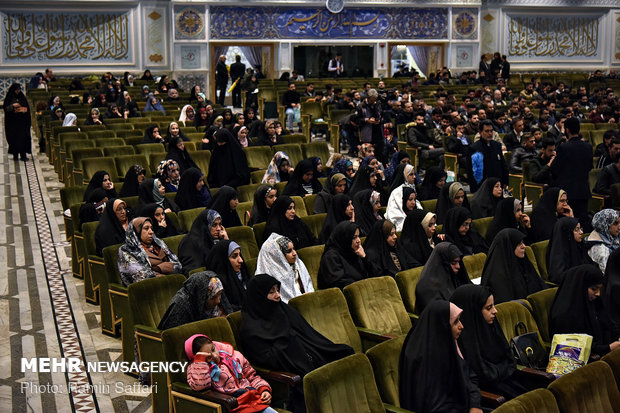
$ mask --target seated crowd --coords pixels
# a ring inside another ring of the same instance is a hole
[[[532,389],[523,383],[496,316],[495,304],[522,299],[543,289],[559,286],[549,317],[550,333],[583,333],[593,335],[592,352],[601,356],[620,347],[619,271],[620,213],[609,207],[592,214],[587,209],[591,191],[609,197],[620,180],[620,105],[613,89],[543,83],[533,80],[521,90],[475,82],[458,105],[453,91],[438,88],[429,106],[412,84],[401,90],[386,90],[385,85],[346,92],[331,87],[321,96],[306,91],[306,96],[352,112],[340,122],[343,141],[349,146],[349,157],[336,153],[327,160],[314,157],[293,163],[285,151],[276,151],[254,193],[251,208],[238,214],[239,191],[253,180],[245,147],[279,145],[294,125],[259,119],[256,107],[235,115],[228,109],[218,110],[196,86],[189,101],[180,103],[182,114],[162,132],[157,124],[146,128],[143,143],[163,143],[169,151],[152,178],[147,165],[136,165],[127,172],[118,194],[107,170],[95,172],[84,192],[79,222],[100,221],[95,234],[97,255],[110,246],[119,244],[118,267],[124,285],[169,274],[183,273],[188,279],[172,300],[158,327],[164,329],[241,310],[240,341],[245,353],[201,334],[188,337],[184,350],[191,363],[187,371],[188,383],[193,390],[211,389],[228,394],[252,393],[244,402],[245,411],[270,411],[272,387],[256,373],[252,365],[304,375],[323,365],[354,353],[350,346],[332,342],[316,331],[288,302],[298,296],[333,287],[342,289],[358,281],[422,267],[415,291],[417,321],[405,339],[400,360],[400,406],[418,412],[482,412],[481,388],[511,399]],[[93,104],[86,124],[105,124],[107,119],[141,115],[123,83],[107,77],[104,88],[94,96],[84,96],[84,104]],[[545,188],[529,216],[520,194],[508,192],[509,176],[527,170],[531,181]],[[146,85],[140,98],[147,101],[144,111],[163,111],[160,96],[167,102],[178,99],[178,84],[164,75],[153,93]],[[189,140],[180,129],[184,124],[205,128],[199,149],[211,151],[208,171],[202,171],[185,146]],[[253,226],[259,252],[252,269],[243,254],[249,254],[226,230],[243,225]],[[164,239],[183,233],[171,217],[194,208],[203,208],[174,253]],[[582,138],[583,124],[610,123],[602,143],[594,149]],[[527,253],[529,245],[546,240],[546,279]],[[486,254],[481,278],[473,283],[462,258],[481,253]],[[319,267],[313,271],[300,257],[297,251],[323,245]],[[308,215],[323,214],[320,227],[312,227],[297,214],[299,197],[314,200],[305,204]],[[65,113],[57,95],[48,104],[53,116],[72,126],[76,117]],[[296,386],[290,395],[288,410],[305,412],[303,388]],[[587,178],[596,156],[602,170],[592,189]],[[460,173],[445,171],[446,156],[456,156]],[[417,170],[411,152],[397,146],[399,140],[409,149],[416,149],[422,166]],[[285,98],[288,104],[299,102],[300,94],[290,87]],[[137,208],[128,207],[127,197],[138,197]]]

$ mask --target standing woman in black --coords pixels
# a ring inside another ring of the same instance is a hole
[[[277,198],[277,192],[275,188],[270,185],[260,185],[254,193],[253,203],[250,220],[247,225],[252,226],[258,223],[266,222],[271,212],[271,209]]]
[[[209,166],[207,181],[210,187],[215,188],[221,187],[226,185],[235,188],[241,185],[245,185],[250,183],[250,173],[248,167],[246,155],[238,141],[228,129],[220,128],[215,134],[215,142]]]
[[[222,225],[226,228],[238,226],[242,225],[241,221],[237,213],[236,208],[239,202],[237,190],[229,186],[222,186],[213,197],[213,200],[210,208],[218,212],[222,218]]]
[[[481,388],[503,396],[509,399],[514,398],[528,391],[520,382],[516,376],[516,364],[508,343],[499,324],[495,319],[497,311],[494,304],[493,296],[488,288],[476,285],[464,285],[457,288],[449,300],[464,310],[460,318],[465,327],[458,340],[459,346],[469,365],[476,374]]]
[[[318,241],[308,226],[296,215],[294,202],[289,196],[283,195],[276,199],[272,207],[272,210],[266,223],[263,240],[266,240],[273,232],[285,236],[292,241],[296,250],[318,244]]]
[[[482,413],[480,392],[475,374],[467,365],[457,341],[464,328],[460,320],[463,311],[454,304],[444,300],[438,300],[429,304],[420,317],[415,328],[411,329],[406,338],[400,356],[399,370],[400,380],[399,387],[400,407],[418,413]]]
[[[31,146],[31,137],[30,133],[31,123],[31,115],[29,105],[25,96],[21,89],[20,83],[13,83],[6,94],[3,104],[3,108],[5,113],[5,134],[8,144],[8,152],[13,155],[13,160],[17,160],[20,155],[22,161],[28,161],[27,153],[32,153]]]
[[[539,275],[526,255],[524,241],[525,235],[516,229],[508,228],[499,232],[491,245],[483,270],[481,284],[489,288],[493,294],[496,304],[517,299],[524,299],[529,295],[542,290],[546,288],[546,284]]]

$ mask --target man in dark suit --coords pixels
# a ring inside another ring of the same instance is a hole
[[[217,99],[217,103],[223,106],[225,98],[226,90],[227,85],[229,76],[228,70],[226,64],[226,55],[221,55],[216,65],[215,70],[215,74],[216,90],[218,94]]]
[[[235,57],[235,62],[230,67],[230,73],[231,81],[234,83],[237,79],[241,79],[242,79],[245,73],[246,68],[245,64],[241,63],[241,58],[238,54]],[[233,107],[238,108],[242,107],[241,102],[241,88],[238,83],[232,91],[232,99]],[[241,80],[239,80],[240,84]]]
[[[485,120],[480,123],[480,139],[472,145],[472,153],[481,153],[483,157],[483,176],[480,182],[489,177],[495,177],[499,178],[503,187],[507,187],[509,175],[508,168],[502,152],[502,144],[493,140],[493,123],[489,120]],[[472,172],[470,183],[473,192],[477,189],[479,184],[474,177]]]
[[[591,195],[589,184],[589,172],[593,167],[593,152],[591,144],[582,140],[579,134],[580,130],[580,126],[579,121],[575,118],[568,118],[564,123],[564,127],[568,140],[557,147],[557,153],[556,158],[550,166],[554,186],[561,188],[567,192],[568,200],[576,218],[578,218],[585,232],[590,232],[592,227],[588,215],[588,201]]]

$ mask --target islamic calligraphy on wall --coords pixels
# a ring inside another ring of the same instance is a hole
[[[321,38],[340,39],[354,38],[419,39],[446,39],[448,30],[448,12],[446,8],[394,9],[389,8],[377,9],[351,8],[337,14],[332,14],[327,9],[307,8],[257,7],[210,7],[211,18],[210,39],[317,39]]]
[[[5,63],[28,63],[37,61],[78,62],[118,63],[131,61],[133,57],[131,48],[129,27],[131,23],[131,12],[91,12],[87,13],[69,12],[38,12],[16,11],[14,12],[1,12],[2,24],[2,55]]]
[[[506,39],[507,45],[506,50],[510,61],[526,61],[573,60],[580,57],[586,59],[601,58],[601,52],[598,39],[603,39],[600,32],[602,24],[600,20],[602,16],[587,15],[579,16],[557,16],[512,15],[508,14],[506,28],[507,32]]]

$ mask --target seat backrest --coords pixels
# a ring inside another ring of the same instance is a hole
[[[291,198],[295,204],[295,207],[296,215],[301,218],[309,215],[304,202],[303,198],[300,196],[291,196]],[[280,193],[279,190],[278,193]]]
[[[149,153],[148,156],[148,162],[150,166],[150,170],[153,175],[156,175],[158,166],[159,166],[160,162],[166,159],[166,153]]]
[[[556,398],[560,411],[564,413],[585,413],[589,412],[606,413],[620,412],[620,392],[617,387],[610,365],[602,361],[598,361],[581,367],[574,371],[557,379],[549,385],[548,389],[553,393]]]
[[[83,184],[88,184],[93,175],[98,171],[102,170],[106,171],[110,175],[110,179],[115,182],[119,182],[118,174],[114,158],[108,157],[99,157],[97,158],[86,158],[82,159],[83,179]]]
[[[325,365],[307,374],[303,380],[303,385],[306,407],[308,412],[325,413],[354,412],[359,413],[378,413],[385,412],[374,377],[371,364],[364,354],[355,354]]]
[[[431,199],[427,200],[421,201],[421,203],[423,210],[434,213],[436,212],[437,199]]]
[[[239,204],[237,204],[236,211],[242,224],[246,226],[250,218],[248,218],[251,212],[253,206],[253,202],[249,201],[251,202],[239,202]]]
[[[261,170],[256,170],[251,172],[250,174],[251,180],[251,184],[261,184],[263,178],[266,171],[266,169],[259,169]]]
[[[87,148],[79,148],[73,149],[66,154],[73,160],[73,168],[78,170],[82,170],[82,160],[88,158],[92,158],[103,157],[103,152],[102,148],[92,147]]]
[[[254,258],[258,258],[259,249],[255,239],[253,229],[247,226],[238,226],[236,227],[231,227],[226,229],[227,234],[229,239],[238,243],[241,248],[242,255],[245,259]]]
[[[192,151],[190,155],[199,168],[203,173],[204,176],[208,176],[209,171],[209,167],[211,156],[211,152],[207,150],[201,150],[197,151]]]
[[[71,156],[72,151],[79,148],[91,148],[95,147],[95,142],[91,140],[85,140],[82,139],[78,140],[68,140],[64,142],[64,146],[66,155],[70,158]]]
[[[307,213],[310,215],[314,214],[314,203],[316,199],[318,194],[314,194],[303,197],[303,199]]]
[[[108,283],[113,283],[122,284],[122,283],[118,266],[118,253],[119,249],[122,244],[117,244],[112,246],[109,246],[103,249],[103,256],[105,264],[106,272],[108,279]]]
[[[213,340],[222,342],[226,342],[232,345],[236,349],[235,339],[230,325],[224,317],[215,317],[186,324],[162,331],[162,343],[165,361],[170,362],[186,362],[187,358],[184,348],[185,341],[194,334],[204,334]],[[187,382],[186,370],[179,372],[170,372],[170,382]]]
[[[238,187],[237,186],[237,190],[240,202],[253,202],[253,197],[256,190],[262,184],[258,183],[254,184],[242,185]]]
[[[256,224],[252,226],[253,229],[256,242],[259,248],[259,250],[263,243],[263,237],[266,225],[266,222],[262,222]]]
[[[288,304],[297,310],[312,327],[324,336],[333,342],[339,344],[346,344],[350,346],[357,352],[362,352],[361,340],[349,311],[346,300],[341,290],[337,288],[325,289],[301,295],[290,300]]]
[[[90,255],[96,255],[96,250],[95,233],[97,228],[99,224],[99,221],[92,222],[87,222],[82,224],[82,231],[87,254]]]
[[[301,146],[298,144],[281,144],[272,146],[272,155],[279,151],[282,151],[288,155],[290,160],[291,166],[295,167],[300,161],[304,159],[301,149]]]
[[[481,278],[486,258],[486,254],[482,253],[476,253],[478,254],[463,256],[463,264],[468,274],[470,279]]]
[[[499,406],[497,409],[493,410],[494,413],[529,413],[533,412],[540,413],[560,413],[556,400],[552,392],[546,389],[537,389],[526,393]]]
[[[107,146],[97,145],[103,148],[104,152],[104,156],[109,157],[115,157],[125,155],[134,155],[134,147],[124,145],[117,145]]]
[[[57,143],[63,146],[65,141],[72,140],[84,140],[88,139],[88,135],[86,133],[82,132],[63,132],[58,134],[58,139]]]
[[[511,301],[507,302],[496,304],[497,313],[496,318],[508,342],[517,335],[515,332],[515,326],[521,321],[526,327],[526,332],[518,332],[521,334],[532,332],[536,332],[540,335],[539,328],[531,312],[526,306],[529,306],[526,301],[524,305],[517,301]],[[541,345],[544,344],[541,338]]]
[[[321,258],[323,254],[325,245],[317,245],[304,248],[297,250],[298,257],[302,260],[307,269],[312,280],[313,285],[315,289],[318,289],[318,273],[320,265]]]
[[[152,143],[148,144],[141,144],[135,145],[135,149],[136,153],[148,155],[152,153],[164,153],[165,155],[166,151],[164,145],[160,143]]]
[[[408,333],[412,326],[411,322],[399,293],[396,281],[391,276],[385,276],[366,279],[355,282],[345,287],[343,291],[356,326],[364,327],[385,334],[403,335]]]
[[[423,267],[418,267],[403,271],[397,273],[395,277],[398,288],[403,302],[407,311],[411,313],[415,313],[415,306],[416,302],[415,291],[417,283],[419,280]]]
[[[122,155],[114,157],[119,177],[124,177],[128,170],[134,165],[139,165],[146,169],[144,170],[149,170],[148,159],[144,154],[130,154],[126,155]]]
[[[139,324],[154,328],[158,328],[157,327],[168,307],[171,300],[178,290],[181,289],[186,279],[182,274],[172,274],[164,276],[156,277],[128,285],[128,298],[133,316],[134,324]]]
[[[493,220],[493,217],[485,217],[487,218],[482,218],[473,220],[472,223],[477,232],[484,238],[486,235],[488,229],[492,220]]]
[[[534,253],[531,247],[530,246],[526,246],[525,250],[525,254],[532,264],[534,268],[540,276],[540,271],[538,267],[539,267]]]
[[[552,337],[549,331],[549,315],[552,304],[558,289],[559,288],[549,288],[535,293],[528,296],[527,300],[532,308],[534,318],[538,326],[541,338],[545,342],[551,342]]]
[[[205,208],[201,207],[187,210],[180,211],[178,215],[180,225],[180,229],[184,231],[189,231],[191,228],[193,222],[198,216]]]
[[[87,133],[89,138],[94,140],[97,139],[111,138],[115,138],[117,137],[117,133],[113,130],[89,130]],[[103,145],[99,145],[97,146],[101,146]]]
[[[400,407],[399,390],[399,362],[402,349],[406,336],[402,336],[377,344],[365,352],[370,361],[373,368],[376,383],[383,402]]]
[[[61,203],[63,210],[69,209],[73,204],[82,202],[85,190],[84,186],[71,186],[67,187],[60,188],[60,193]]]
[[[239,339],[239,333],[242,317],[241,311],[236,311],[226,316],[226,319],[233,334],[235,342],[238,343],[236,347],[239,351],[243,353],[243,349],[242,349],[240,340]]]
[[[172,252],[176,255],[178,255],[178,252],[179,246],[181,242],[186,235],[187,234],[182,234],[178,235],[164,238],[162,240],[170,250]]]
[[[550,240],[544,240],[542,241],[531,244],[531,248],[536,260],[539,273],[543,279],[548,280],[548,275],[546,261],[546,251]]]
[[[325,220],[327,215],[326,213],[321,213],[323,214],[318,214],[310,215],[300,218],[309,228],[317,238],[318,238],[323,226]]]
[[[248,165],[249,168],[254,170],[263,169],[267,168],[273,156],[273,154],[270,147],[266,146],[255,146],[249,147],[242,148],[246,154]]]
[[[304,158],[307,159],[316,156],[320,158],[325,166],[330,156],[329,148],[327,142],[318,141],[316,142],[306,143],[302,143],[301,146]]]
[[[293,134],[285,135],[281,136],[282,140],[287,144],[302,144],[307,142],[307,137],[303,134],[299,133],[297,134]]]
[[[128,149],[131,148],[131,152],[129,153],[135,153],[133,147],[127,147],[124,140],[125,139],[114,137],[110,138],[101,138],[93,139],[98,147],[108,147],[113,146],[111,147],[120,146],[125,146],[127,150]]]
[[[620,389],[620,350],[616,350],[611,352],[604,356],[601,360],[609,364],[611,368],[618,386]]]

